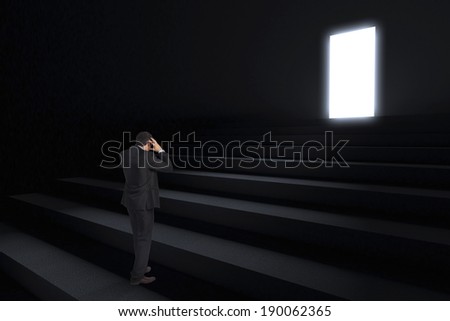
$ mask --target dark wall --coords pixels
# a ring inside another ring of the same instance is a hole
[[[202,1],[188,7],[185,12],[178,12],[178,27],[172,36],[175,42],[170,62],[174,62],[177,85],[173,87],[180,100],[200,112],[218,116],[230,114],[258,114],[263,118],[278,117],[318,118],[323,117],[325,42],[329,33],[336,28],[374,22],[380,28],[380,107],[377,114],[384,116],[447,112],[450,100],[448,88],[450,69],[448,32],[450,28],[446,1],[215,1]]]
[[[178,129],[194,128],[205,123],[220,123],[227,119],[317,119],[323,117],[324,43],[327,34],[336,27],[375,21],[380,28],[382,37],[380,88],[381,95],[379,114],[386,116],[447,113],[449,104],[450,48],[448,38],[450,26],[446,1],[269,1],[265,0],[239,1],[181,1],[57,0],[37,1],[12,0],[1,2],[0,38],[2,129],[7,142],[2,153],[4,187],[2,192],[46,183],[49,177],[82,173],[98,165],[100,145],[104,140],[120,137],[122,131],[149,128],[159,137]],[[15,178],[18,171],[25,180]]]

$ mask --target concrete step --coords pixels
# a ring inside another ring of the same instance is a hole
[[[427,164],[448,165],[450,162],[450,147],[410,146],[372,146],[341,144],[337,144],[337,140],[332,144],[323,144],[323,142],[311,142],[306,146],[291,144],[260,144],[256,142],[244,142],[229,144],[229,145],[218,142],[208,141],[204,141],[196,144],[192,142],[185,142],[179,143],[171,142],[170,146],[165,147],[168,152],[172,155],[198,157],[204,156],[238,158],[246,158],[253,157],[275,159],[300,160],[305,161],[318,159],[331,160],[331,156],[335,155],[338,152],[346,162],[370,162],[412,164]]]
[[[258,234],[282,240],[288,240],[298,248],[303,248],[305,244],[351,253],[358,256],[384,260],[388,259],[410,266],[424,266],[427,270],[430,264],[437,266],[450,266],[449,228],[422,225],[365,216],[360,215],[279,205],[190,192],[171,190],[161,190],[161,206],[160,214],[165,213],[170,216],[164,221],[175,225],[175,216],[189,221],[179,224],[186,227],[199,225],[194,222],[205,222],[213,226],[200,227],[215,235],[237,239],[239,236],[236,231],[242,231],[245,240],[257,239],[256,244],[260,241]],[[117,204],[112,209],[121,208],[119,204],[123,187],[123,183],[87,178],[63,179],[59,189],[67,194],[82,195],[94,198],[94,203],[103,199],[108,205]],[[224,232],[217,228],[219,225],[233,230]],[[286,249],[286,245],[279,245],[282,251]],[[268,246],[265,241],[263,246]]]
[[[22,286],[15,280],[5,273],[0,269],[0,282],[1,286],[0,291],[0,301],[39,301],[39,298],[32,294],[32,293]]]
[[[163,211],[174,215],[192,218],[232,227],[255,231],[265,234],[288,237],[295,240],[300,237],[299,233],[300,225],[305,224],[310,228],[310,224],[315,224],[367,233],[371,233],[449,246],[450,242],[450,234],[448,229],[418,225],[353,215],[301,208],[236,199],[225,197],[174,190],[161,189],[160,193]],[[110,193],[110,199],[119,203],[123,187],[123,183],[88,178],[69,178],[60,180],[74,187],[87,189],[89,193],[95,192],[92,188],[102,189],[105,194]],[[195,172],[183,175],[199,174]],[[180,174],[180,180],[184,179]]]
[[[21,232],[5,224],[0,224],[0,265],[2,269],[40,299],[49,300],[167,300],[167,298],[159,294],[141,287],[134,287],[129,285],[129,281],[83,260],[56,247]]]
[[[230,173],[237,173],[297,178],[306,178],[350,182],[371,183],[375,184],[443,188],[450,188],[450,166],[444,165],[422,164],[385,163],[367,162],[338,162],[334,161],[326,162],[319,160],[313,162],[300,160],[258,158],[242,157],[228,157],[224,158],[211,156],[189,156],[174,155],[172,158],[174,166],[180,169],[210,171]]]
[[[401,147],[450,147],[450,133],[446,132],[402,132],[396,133],[382,132],[378,133],[370,132],[360,133],[338,132],[331,130],[324,130],[323,132],[311,133],[289,133],[291,134],[272,132],[264,130],[260,130],[250,134],[228,133],[209,135],[196,134],[196,138],[200,141],[204,142],[214,140],[226,144],[232,141],[238,141],[242,142],[247,141],[264,142],[263,135],[270,135],[273,141],[280,143],[292,142],[296,145],[302,145],[306,143],[319,142],[326,145],[326,141],[325,137],[327,132],[332,133],[334,142],[341,141],[348,141],[348,145],[353,146],[378,146]]]
[[[272,299],[286,298],[295,299],[334,299],[370,300],[411,299],[448,299],[450,295],[444,292],[427,289],[351,270],[347,270],[329,265],[252,246],[162,224],[155,223],[152,258],[159,263],[234,290],[245,293],[257,298]],[[127,216],[123,214],[89,206],[43,194],[16,195],[15,198],[42,210],[41,215],[49,215],[60,223],[100,241],[127,251],[131,251],[131,233]]]
[[[233,197],[250,197],[268,203],[272,201],[300,204],[311,204],[327,209],[339,209],[355,211],[361,215],[372,215],[388,217],[394,220],[400,220],[440,226],[450,226],[450,191],[438,189],[358,183],[266,176],[253,175],[194,170],[178,170],[171,173],[165,173],[161,175],[161,185],[166,187],[198,191],[205,194],[212,193]]]
[[[211,136],[236,134],[243,135],[250,135],[255,133],[271,131],[278,134],[320,133],[328,130],[332,130],[337,133],[348,134],[356,134],[363,135],[368,133],[377,134],[383,133],[392,135],[405,134],[420,133],[424,135],[428,133],[448,133],[449,114],[443,114],[439,115],[420,115],[395,117],[391,116],[388,117],[378,116],[374,118],[360,119],[342,119],[332,120],[328,119],[314,120],[297,119],[295,118],[281,120],[269,119],[271,120],[251,119],[244,121],[228,120],[219,124],[215,123],[213,127],[205,127],[199,130],[199,134]]]

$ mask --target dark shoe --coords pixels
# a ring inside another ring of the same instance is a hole
[[[132,285],[149,284],[155,281],[156,279],[157,278],[153,276],[149,277],[148,277],[145,276],[140,279],[130,279],[130,284]]]

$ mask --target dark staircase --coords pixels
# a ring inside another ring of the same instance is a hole
[[[263,144],[242,146],[233,157],[210,152],[199,155],[190,145],[172,155],[175,162],[187,164],[171,173],[160,173],[161,207],[157,214],[151,257],[151,263],[158,280],[148,287],[130,287],[126,277],[132,262],[132,235],[126,211],[120,204],[123,181],[120,171],[104,170],[94,177],[61,178],[45,192],[15,195],[3,201],[6,212],[0,239],[0,266],[4,274],[18,282],[37,298],[56,300],[398,300],[450,300],[450,165],[450,135],[440,126],[403,133],[396,126],[378,127],[337,126],[335,139],[349,139],[342,153],[349,166],[285,168],[286,163],[292,164],[302,158],[301,154],[292,155],[306,141],[320,141],[320,129],[286,127],[275,129],[273,139],[293,141],[296,147],[281,155]],[[256,139],[259,128],[236,128],[230,130],[210,129],[197,138],[225,143],[234,139]],[[239,162],[247,157],[249,147],[254,155],[272,159],[244,169]],[[221,166],[207,166],[214,158],[223,162]],[[196,169],[194,159],[204,164]]]

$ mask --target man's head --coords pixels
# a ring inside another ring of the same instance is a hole
[[[136,140],[137,144],[145,148],[147,148],[150,146],[147,144],[151,144],[151,140],[152,136],[149,132],[144,131],[137,133]]]

